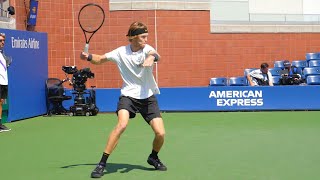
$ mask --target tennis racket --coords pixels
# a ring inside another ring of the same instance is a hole
[[[102,7],[98,5],[93,3],[91,3],[84,5],[80,10],[78,16],[78,21],[81,28],[84,34],[86,43],[84,48],[84,52],[88,53],[89,47],[89,43],[94,34],[101,28],[103,24],[105,19],[105,15],[104,11]],[[91,34],[89,38],[88,39],[87,34]]]

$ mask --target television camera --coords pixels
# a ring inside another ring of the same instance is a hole
[[[66,75],[66,79],[62,80],[64,81],[62,82],[69,81],[71,86],[73,86],[73,90],[72,94],[76,95],[75,96],[74,101],[74,105],[70,106],[70,109],[69,116],[78,115],[93,116],[98,115],[96,114],[100,111],[96,105],[96,98],[95,93],[94,86],[90,86],[92,87],[88,92],[85,84],[88,78],[94,78],[94,73],[91,72],[90,68],[85,68],[78,70],[76,66],[62,66],[62,70],[64,71]],[[68,74],[72,74],[72,79],[68,79]],[[85,96],[85,94],[89,94]]]
[[[9,18],[9,15],[15,15],[15,8],[12,6],[10,6],[6,9],[5,9],[1,7],[0,8],[1,14],[3,14],[3,12],[7,14],[6,15],[5,17]]]

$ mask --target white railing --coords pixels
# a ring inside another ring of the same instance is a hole
[[[247,20],[236,20],[238,19],[230,20],[231,19],[225,20],[221,19],[217,19],[211,18],[214,20],[211,20],[211,24],[215,24],[219,23],[219,24],[223,23],[228,24],[286,24],[291,25],[289,24],[296,25],[319,25],[320,23],[320,14],[277,14],[257,13],[249,13],[247,19]]]
[[[249,21],[252,22],[276,22],[288,24],[320,24],[320,14],[271,14],[253,13],[249,13]]]

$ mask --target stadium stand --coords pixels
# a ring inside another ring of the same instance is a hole
[[[219,78],[211,78],[210,81],[209,86],[227,86],[227,78],[221,77],[217,77]]]
[[[306,53],[306,63],[308,68],[309,66],[309,61],[314,60],[319,60],[320,62],[320,53]]]
[[[286,60],[278,60],[274,61],[274,66],[275,68],[279,68],[284,69],[284,61]]]
[[[307,67],[307,62],[304,60],[293,60],[291,64],[293,66],[300,67],[298,68],[305,69],[303,68]]]
[[[310,60],[308,63],[308,67],[320,67],[320,59],[318,60]]]
[[[308,76],[315,75],[320,75],[320,67],[306,67],[305,69],[304,67],[303,74],[305,79],[309,78],[308,77]]]
[[[303,80],[309,85],[320,85],[320,53],[306,53],[306,60],[294,60],[291,62],[291,66],[295,66],[296,67],[295,72],[301,75]],[[212,78],[211,77],[209,86],[248,86],[247,75],[249,73],[254,70],[259,69],[257,68],[247,68],[245,69],[244,70],[244,76],[242,77],[230,77],[229,79],[221,77],[222,78]],[[269,68],[269,72],[270,72],[272,76],[273,84],[276,86],[281,85],[281,71],[285,68],[284,63],[284,62],[289,60],[278,60],[274,61],[274,66],[273,68]]]
[[[308,60],[319,59],[319,53],[306,53],[306,60]]]
[[[283,69],[279,67],[275,67],[273,68],[269,68],[269,72],[273,75],[271,76],[281,76],[281,70],[283,70]]]
[[[229,86],[247,86],[247,79],[245,77],[239,76],[241,77],[230,77],[229,80]]]
[[[320,85],[320,75],[309,75],[306,80],[307,84],[310,85]]]

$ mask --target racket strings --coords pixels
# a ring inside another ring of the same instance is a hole
[[[82,27],[84,31],[91,32],[93,32],[99,29],[102,24],[104,20],[104,14],[103,10],[96,6],[86,6],[86,7],[82,9],[79,13],[79,22]]]

